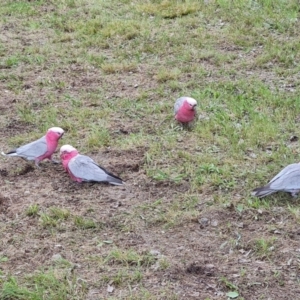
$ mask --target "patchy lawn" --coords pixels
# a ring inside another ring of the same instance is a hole
[[[290,0],[261,1],[189,0],[184,1],[92,0],[53,0],[21,1],[3,0],[0,9],[0,127],[0,151],[6,151],[40,137],[52,126],[62,127],[66,132],[59,145],[70,144],[127,182],[125,186],[111,186],[103,184],[77,184],[71,181],[61,166],[46,161],[41,163],[41,170],[21,159],[0,156],[0,300],[81,299],[295,299],[299,297],[300,211],[298,200],[282,192],[260,200],[251,196],[252,189],[265,184],[287,164],[299,161],[300,96],[299,91],[300,67],[299,2]],[[190,96],[198,100],[198,119],[192,130],[184,130],[174,122],[173,102],[182,95]]]

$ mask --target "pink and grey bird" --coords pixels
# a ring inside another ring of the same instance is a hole
[[[266,185],[262,187],[257,188],[253,190],[252,195],[261,198],[279,191],[286,192],[290,193],[293,197],[297,197],[297,195],[300,191],[300,163],[294,163],[287,166],[283,169]]]
[[[35,141],[10,151],[6,153],[0,153],[3,155],[13,157],[20,157],[30,161],[34,160],[37,167],[38,167],[39,162],[45,159],[48,159],[55,163],[59,163],[53,159],[52,160],[52,156],[56,149],[58,144],[59,139],[63,136],[64,132],[62,128],[57,127],[53,127],[47,130],[46,135]]]
[[[184,124],[188,124],[194,120],[196,114],[196,110],[197,102],[195,99],[188,97],[181,97],[176,100],[176,101],[174,105],[174,109],[175,119],[179,122]]]
[[[79,182],[106,182],[115,185],[121,185],[124,183],[122,179],[110,173],[103,168],[98,165],[94,160],[87,156],[79,154],[75,148],[70,145],[65,145],[60,148],[60,155],[64,169],[68,172],[70,176],[74,181]]]

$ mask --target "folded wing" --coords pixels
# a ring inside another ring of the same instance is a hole
[[[268,184],[269,188],[276,190],[291,190],[300,189],[300,164],[298,163],[293,163],[295,164],[291,164],[286,167],[273,178]]]
[[[91,182],[107,182],[111,184],[118,185],[122,185],[123,183],[122,179],[110,173],[103,168],[96,164],[96,162],[89,157],[84,155],[78,155],[71,159],[68,165],[68,167],[72,174],[76,177],[82,179],[82,181]]]
[[[181,97],[177,99],[174,105],[174,113],[175,115],[179,112],[178,111],[183,104],[185,100],[185,97]]]
[[[28,160],[35,160],[36,158],[41,156],[47,152],[47,144],[45,136],[35,141],[10,151],[11,152],[6,153],[6,155],[11,156],[16,156],[24,158]]]

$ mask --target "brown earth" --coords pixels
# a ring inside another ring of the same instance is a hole
[[[98,247],[99,240],[109,240],[117,247],[123,249],[132,249],[141,254],[151,251],[159,257],[164,257],[171,263],[164,271],[156,264],[146,268],[142,281],[144,287],[151,291],[159,299],[164,299],[160,290],[165,287],[173,291],[182,299],[226,299],[225,293],[231,288],[229,282],[238,287],[240,294],[246,299],[291,299],[299,291],[299,252],[300,230],[279,207],[270,212],[266,211],[249,210],[239,213],[230,207],[222,209],[203,209],[202,202],[208,200],[199,195],[198,214],[197,218],[185,219],[177,226],[165,229],[162,221],[152,222],[157,212],[145,209],[144,215],[137,216],[135,209],[141,205],[150,204],[159,199],[167,206],[176,195],[188,190],[188,183],[177,185],[168,182],[162,183],[149,181],[143,171],[143,157],[145,149],[138,149],[134,151],[107,151],[94,159],[104,159],[112,170],[121,172],[127,184],[123,187],[114,187],[103,184],[75,184],[68,179],[61,166],[45,162],[39,170],[19,159],[11,159],[1,163],[0,179],[1,183],[0,211],[1,237],[0,255],[10,259],[0,265],[5,273],[18,274],[28,274],[40,268],[53,265],[53,255],[58,254],[73,264],[77,276],[88,283],[90,291],[86,299],[96,299],[109,297],[105,284],[99,282],[102,272],[112,274],[118,270],[118,264],[113,263],[104,269],[91,261],[89,257],[104,257],[112,250],[110,245]],[[67,221],[53,232],[49,229],[41,226],[37,217],[27,217],[24,213],[29,204],[38,204],[43,211],[52,206],[66,208],[74,215],[83,216],[93,220],[100,226],[95,229],[83,230],[76,228]],[[275,232],[276,238],[275,247],[276,251],[271,252],[270,257],[259,257],[255,251],[254,239],[273,237]],[[114,292],[114,296],[122,298],[127,294],[127,286],[119,286]],[[132,287],[138,288],[138,283]]]

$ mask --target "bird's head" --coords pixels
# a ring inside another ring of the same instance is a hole
[[[77,151],[76,148],[72,147],[74,146],[68,145],[63,145],[60,149],[60,155],[70,153],[74,151]]]
[[[63,135],[64,134],[64,130],[62,128],[58,127],[53,127],[49,129],[48,128],[47,135],[56,140],[60,139]]]
[[[197,105],[197,101],[195,99],[188,97],[186,97],[186,101],[187,105],[188,106],[190,110],[194,110],[195,109]]]

